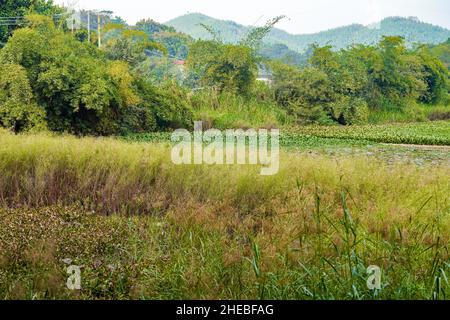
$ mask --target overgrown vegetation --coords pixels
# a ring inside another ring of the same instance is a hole
[[[431,54],[428,49],[423,47],[413,51],[407,50],[402,39],[398,37],[387,37],[376,47],[357,46],[338,52],[333,52],[330,47],[315,48],[308,67],[300,70],[296,68],[277,63],[273,64],[275,83],[275,92],[276,100],[301,123],[328,123],[332,122],[345,125],[367,123],[370,113],[376,113],[383,110],[409,112],[416,113],[415,104],[420,101],[432,104],[447,103],[448,97],[448,72],[443,63]]]
[[[53,131],[80,134],[96,134],[107,135],[127,132],[148,131],[183,126],[189,127],[192,122],[189,107],[183,103],[183,98],[176,95],[173,90],[182,95],[184,91],[173,82],[168,90],[152,86],[149,82],[132,73],[133,53],[143,54],[135,49],[128,50],[123,47],[138,45],[126,37],[118,38],[114,43],[106,45],[104,53],[89,44],[80,42],[62,30],[56,28],[50,20],[42,16],[28,16],[31,26],[17,30],[0,53],[0,62],[5,73],[1,74],[9,84],[0,92],[3,102],[2,123],[18,132],[28,128],[30,123],[45,126]],[[40,108],[29,109],[29,102],[36,104]],[[145,43],[138,48],[150,46]],[[129,37],[140,36],[132,33]]]
[[[195,117],[217,127],[272,127],[290,124],[333,124],[348,125],[383,122],[383,119],[439,120],[446,119],[448,111],[449,93],[448,69],[436,56],[443,56],[433,48],[423,46],[413,49],[407,49],[401,37],[385,37],[378,46],[355,46],[336,52],[329,47],[312,47],[308,63],[302,67],[290,66],[280,62],[268,61],[257,55],[263,39],[283,16],[272,19],[265,26],[249,30],[237,44],[224,44],[214,29],[204,26],[216,38],[207,41],[184,38],[173,29],[150,20],[142,20],[134,27],[128,26],[118,18],[111,20],[103,29],[104,34],[101,48],[95,47],[95,33],[91,37],[91,44],[78,32],[73,34],[66,31],[61,20],[56,26],[50,18],[37,15],[29,15],[23,28],[16,30],[0,52],[0,64],[3,69],[0,86],[0,124],[17,132],[34,129],[73,133],[79,135],[120,135],[191,127]],[[443,105],[445,109],[437,114],[424,114],[418,103],[429,105]],[[262,69],[272,77],[270,86],[256,80]],[[167,60],[166,56],[187,57],[186,64],[180,60]]]
[[[21,21],[10,28],[0,27],[0,136],[0,299],[443,299],[450,299],[449,264],[450,207],[448,202],[450,127],[448,44],[408,46],[408,40],[394,35],[384,37],[379,44],[354,45],[335,52],[330,46],[311,45],[299,64],[296,56],[285,47],[268,47],[262,40],[279,32],[272,28],[283,16],[269,21],[264,27],[250,29],[234,43],[223,43],[222,35],[206,23],[202,28],[212,36],[210,40],[195,40],[153,20],[143,20],[133,26],[107,12],[101,42],[96,31],[68,30],[61,9],[48,1],[3,1],[0,14],[21,17]],[[261,176],[257,165],[210,166],[206,165],[174,165],[170,158],[172,129],[192,128],[194,120],[203,120],[203,128],[281,128],[281,171],[275,176]],[[82,290],[69,292],[66,286],[68,264],[81,266]],[[376,265],[383,269],[381,290],[367,289],[367,266]],[[281,61],[272,61],[260,55],[269,49],[282,52]]]
[[[449,215],[448,194],[448,166],[440,165],[420,169],[414,165],[399,164],[391,165],[358,157],[332,157],[283,154],[281,173],[272,177],[260,177],[257,168],[250,166],[236,167],[180,166],[170,165],[167,145],[129,144],[108,139],[77,139],[72,137],[16,136],[3,132],[1,136],[0,165],[1,180],[0,241],[1,254],[0,291],[1,298],[57,298],[248,299],[448,299],[450,287],[446,281],[449,273],[448,256]],[[82,265],[82,290],[75,294],[65,289],[66,263]],[[369,291],[366,286],[366,267],[375,264],[383,268],[382,290]]]

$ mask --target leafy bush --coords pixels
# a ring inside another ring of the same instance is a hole
[[[201,85],[217,87],[220,92],[225,91],[231,92],[242,95],[248,95],[255,81],[257,73],[257,61],[253,51],[251,48],[241,45],[222,44],[216,41],[197,41],[191,45],[187,64],[191,71],[199,76]]]
[[[151,132],[157,130],[157,126],[156,121],[154,114],[150,108],[143,106],[129,106],[123,113],[120,118],[119,127],[119,134],[125,135],[134,133]]]
[[[29,83],[25,69],[19,65],[11,64],[2,65],[2,70],[0,74],[0,124],[5,127],[11,128],[16,132],[33,128],[37,128],[42,129],[46,127],[45,116],[45,110],[41,108],[34,102],[32,90]]]
[[[108,135],[133,131],[139,132],[151,130],[192,126],[192,115],[185,90],[173,83],[155,87],[134,75],[126,61],[116,60],[108,60],[101,51],[87,43],[83,43],[55,27],[50,19],[39,16],[29,16],[30,27],[17,30],[0,53],[0,64],[4,70],[2,76],[4,89],[1,94],[2,100],[2,126],[12,127],[18,131],[47,122],[49,130],[82,134]],[[113,53],[121,54],[119,49],[113,45],[106,52],[107,56]]]
[[[119,97],[119,88],[114,85],[112,77],[108,73],[108,64],[100,55],[87,45],[80,42],[56,29],[51,21],[43,17],[31,17],[32,27],[17,30],[3,49],[0,55],[0,63],[14,63],[22,66],[27,72],[37,103],[45,109],[49,128],[56,131],[67,131],[75,133],[99,133],[108,134],[114,131],[111,127],[100,129],[98,126],[102,117],[112,113],[112,108],[116,109],[122,106],[114,105],[114,96]]]
[[[292,74],[289,78],[283,81],[276,82],[275,89],[275,100],[288,111],[288,113],[297,118],[297,121],[303,123],[311,123],[318,122],[322,123],[327,121],[327,117],[324,105],[332,100],[332,92],[328,77],[325,73],[315,68],[306,68],[300,71],[291,70]]]
[[[424,93],[419,97],[420,101],[425,103],[432,104],[446,103],[448,98],[448,92],[450,88],[450,84],[448,80],[448,70],[444,63],[432,55],[430,51],[427,48],[423,47],[419,49],[418,54],[421,60],[424,75],[424,79],[427,87]]]
[[[291,114],[295,116],[298,123],[319,123],[323,124],[332,122],[345,125],[366,123],[370,113],[398,113],[410,114],[418,111],[414,107],[417,101],[433,104],[445,102],[448,91],[448,72],[443,64],[424,47],[414,50],[407,50],[403,39],[399,37],[385,37],[378,46],[356,46],[334,53],[329,46],[323,47],[313,47],[314,51],[307,66],[301,69],[279,63],[271,63],[275,82],[274,88],[276,101]],[[408,117],[421,120],[427,118],[419,111],[415,117]]]
[[[169,128],[175,129],[180,128],[189,128],[193,127],[193,116],[189,100],[187,91],[174,81],[165,82],[162,86],[156,87],[142,79],[135,82],[142,98],[140,106],[151,111],[155,120],[157,129],[159,130]],[[144,112],[148,115],[147,111]]]
[[[369,111],[366,101],[364,99],[356,97],[356,98],[345,96],[341,96],[334,101],[329,103],[327,106],[333,119],[342,125],[361,124],[367,123]]]
[[[64,12],[62,8],[58,6],[54,5],[54,1],[42,0],[2,0],[0,8],[0,17],[20,17],[30,13],[30,12],[34,12],[45,15],[60,14]],[[12,33],[15,29],[20,28],[20,24],[5,24],[0,26],[0,43],[6,42]]]

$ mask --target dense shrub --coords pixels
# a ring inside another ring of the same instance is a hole
[[[419,98],[421,102],[432,104],[444,103],[448,104],[448,92],[450,88],[450,84],[448,80],[449,75],[448,70],[444,63],[438,59],[432,56],[428,49],[424,47],[419,49],[418,55],[421,60],[425,83],[426,83],[426,89]]]
[[[216,41],[197,41],[190,46],[190,53],[187,62],[189,69],[194,73],[198,75],[201,85],[212,86],[217,87],[219,91],[227,91],[242,95],[249,94],[257,76],[257,60],[252,49],[248,47],[241,45],[223,44]]]
[[[122,52],[127,57],[127,48],[117,47],[111,44],[104,53],[88,43],[78,41],[77,38],[56,28],[50,19],[40,16],[29,16],[30,27],[17,30],[0,53],[0,64],[2,68],[0,94],[0,119],[3,126],[19,131],[33,127],[47,125],[50,130],[78,134],[108,135],[129,132],[138,132],[191,126],[192,118],[186,92],[174,83],[166,84],[160,87],[155,87],[129,70],[131,61],[120,60]],[[118,54],[113,60],[112,53]]]
[[[156,120],[153,112],[150,107],[134,106],[129,106],[123,113],[120,117],[119,128],[119,133],[123,135],[134,133],[139,133],[156,131],[157,127]]]
[[[137,86],[142,98],[141,106],[151,111],[156,122],[156,127],[160,130],[170,128],[175,129],[183,127],[184,128],[189,128],[193,126],[193,117],[187,91],[174,81],[165,82],[161,87],[156,87],[152,85],[144,80],[137,81]]]
[[[27,77],[26,70],[19,65],[12,64],[2,65],[0,76],[0,124],[5,127],[13,129],[16,132],[33,128],[45,128],[45,111],[36,104],[33,99],[33,94]]]
[[[0,63],[14,63],[22,66],[27,72],[36,102],[45,109],[49,129],[57,131],[67,131],[75,133],[109,133],[114,130],[110,128],[98,128],[101,118],[106,115],[112,113],[110,109],[120,107],[114,104],[114,98],[119,96],[119,88],[115,86],[109,73],[109,64],[93,48],[81,43],[70,36],[55,28],[52,22],[48,19],[36,16],[30,18],[32,27],[17,30],[3,49],[0,56]]]
[[[333,52],[330,47],[315,47],[308,66],[301,69],[276,63],[272,64],[275,82],[274,88],[276,101],[291,114],[295,116],[299,123],[327,123],[331,122],[347,125],[364,123],[368,121],[369,110],[381,112],[387,110],[404,113],[415,112],[414,107],[418,101],[433,104],[444,103],[448,94],[448,72],[443,64],[424,47],[414,50],[407,50],[403,39],[399,37],[385,37],[377,47],[371,46],[357,46],[338,52]]]
[[[360,124],[367,123],[369,111],[366,101],[364,99],[356,97],[341,96],[333,102],[331,102],[326,106],[333,120],[343,125]]]

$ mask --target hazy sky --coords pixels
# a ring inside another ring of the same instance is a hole
[[[272,17],[283,14],[289,17],[278,25],[278,27],[292,33],[311,33],[354,23],[369,24],[380,20],[385,17],[392,16],[416,16],[423,21],[439,25],[450,29],[450,0],[269,0],[134,0],[53,0],[57,3],[74,4],[76,8],[110,10],[132,24],[143,18],[151,18],[159,22],[165,22],[182,14],[198,12],[220,19],[232,20],[245,25],[261,24]]]

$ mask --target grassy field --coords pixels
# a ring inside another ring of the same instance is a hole
[[[129,142],[112,139],[61,137],[42,135],[13,135],[3,131],[0,135],[0,296],[4,299],[24,298],[29,299],[71,298],[76,299],[340,299],[446,299],[450,298],[449,265],[450,206],[448,200],[450,170],[447,162],[421,166],[399,162],[391,163],[362,155],[314,153],[283,151],[280,158],[281,169],[277,176],[261,177],[257,166],[174,166],[170,160],[170,145],[163,143]],[[81,266],[81,291],[71,291],[65,288],[68,264]],[[382,289],[373,291],[366,287],[368,265],[378,265],[382,270]]]

